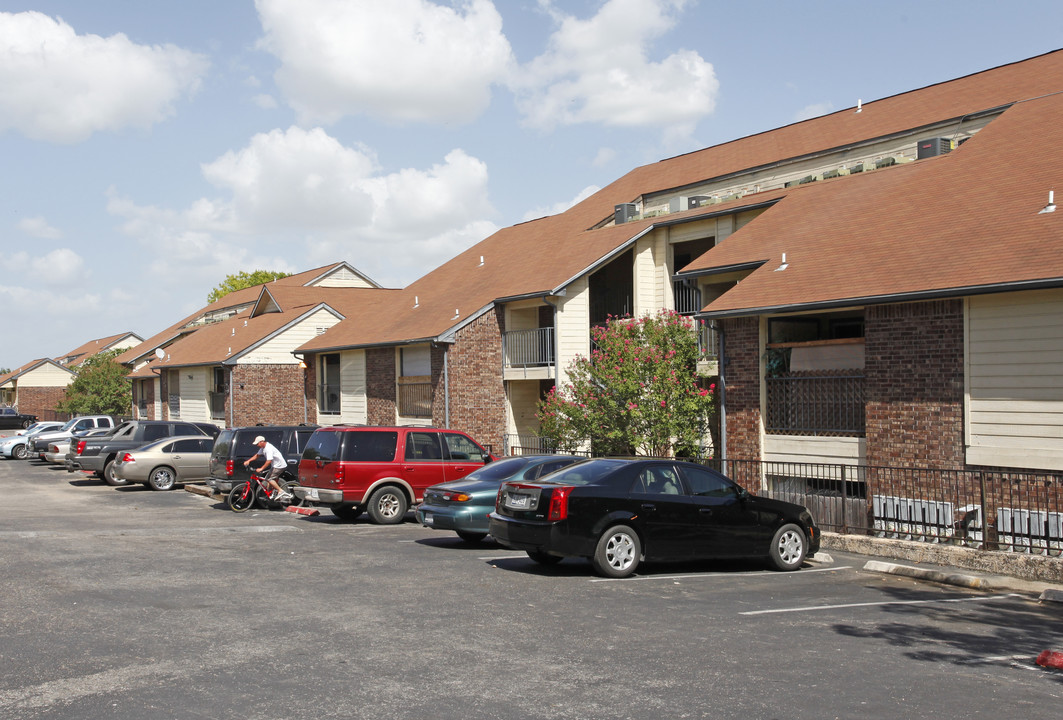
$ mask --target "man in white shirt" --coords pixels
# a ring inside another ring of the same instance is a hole
[[[244,463],[245,468],[258,457],[263,457],[265,463],[255,471],[260,474],[270,467],[271,471],[267,479],[268,485],[275,490],[271,499],[275,502],[289,502],[293,496],[280,485],[278,480],[288,465],[282,453],[262,436],[257,436],[253,443],[259,448],[258,452]]]

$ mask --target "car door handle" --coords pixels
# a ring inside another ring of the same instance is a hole
[[[702,507],[704,508],[699,508],[699,513],[706,515],[712,515],[713,511],[711,508],[706,508]]]
[[[656,508],[655,504],[649,503],[643,503],[641,506],[642,509],[647,510],[655,510]]]

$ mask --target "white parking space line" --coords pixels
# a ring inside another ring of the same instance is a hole
[[[656,581],[686,579],[704,579],[727,578],[756,575],[761,576],[769,576],[775,574],[768,571],[758,570],[757,571],[737,572],[698,573],[671,575],[638,576],[626,578],[597,578],[590,580],[597,583],[612,582]],[[812,568],[799,571],[798,576],[813,573],[852,569],[852,566],[840,566],[836,567]]]
[[[1003,595],[980,597],[902,601],[888,601],[812,606],[741,612],[740,615],[750,616],[757,615],[802,612],[808,612],[863,607],[898,606],[909,605],[926,605],[952,603],[979,602],[987,602],[1022,597],[1018,594],[1013,593]]]
[[[245,526],[211,527],[168,527],[109,529],[88,528],[57,531],[0,531],[0,539],[10,538],[25,539],[65,538],[84,535],[98,537],[127,536],[192,535],[229,534],[248,533],[302,532],[300,528],[288,526],[262,525],[247,525]]]

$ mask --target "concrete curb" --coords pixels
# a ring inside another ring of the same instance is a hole
[[[1029,554],[994,551],[985,551],[953,545],[854,535],[846,535],[826,532],[821,535],[823,548],[917,563],[969,570],[992,576],[1005,576],[1015,580],[1063,587],[1063,558]]]
[[[869,571],[903,576],[956,586],[993,592],[1008,592],[1034,594],[1040,592],[1039,601],[1063,603],[1063,589],[1046,587],[1041,583],[1036,583],[1003,576],[992,576],[986,577],[924,568],[920,568],[879,561],[868,561],[863,569]]]

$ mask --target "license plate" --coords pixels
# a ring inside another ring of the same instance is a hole
[[[424,513],[423,526],[433,526],[434,522],[433,516],[429,513]]]
[[[306,499],[313,501],[317,501],[319,499],[318,490],[315,488],[309,488],[306,492]]]
[[[508,494],[506,501],[506,506],[513,509],[527,509],[530,505],[531,496],[522,494]]]

